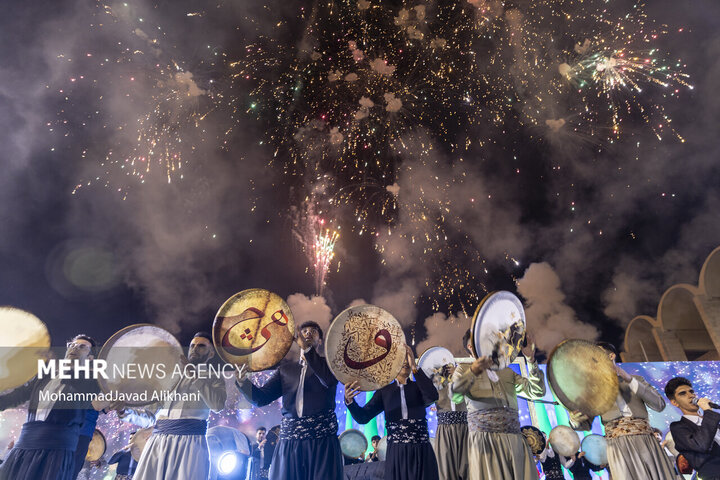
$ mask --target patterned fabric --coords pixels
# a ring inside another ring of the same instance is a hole
[[[334,411],[298,418],[283,417],[281,424],[280,434],[279,438],[282,440],[295,440],[318,439],[337,435],[338,425],[336,416]]]
[[[493,409],[474,411],[468,412],[467,417],[469,432],[501,433],[516,434],[520,434],[520,424],[517,410],[508,408],[493,408]]]
[[[157,421],[153,430],[153,434],[180,435],[206,435],[207,431],[207,420],[191,419],[163,419]]]
[[[404,444],[429,442],[427,419],[423,418],[421,419],[401,419],[397,421],[387,421],[386,425],[388,433],[387,439],[388,443],[402,443]]]
[[[269,471],[269,469],[267,468],[261,468],[259,471],[259,478],[262,479],[268,479]]]
[[[621,417],[610,422],[605,425],[606,435],[608,439],[631,435],[653,435],[653,431],[647,419],[631,417]]]
[[[437,411],[438,424],[467,424],[467,411]]]
[[[132,480],[132,476],[128,475],[118,474],[117,476],[116,474],[115,480]]]

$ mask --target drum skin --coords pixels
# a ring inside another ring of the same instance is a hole
[[[444,366],[449,364],[454,365],[456,364],[453,354],[447,348],[441,347],[430,347],[421,355],[418,361],[418,368],[422,370],[428,378],[432,378],[436,374],[441,373]]]
[[[404,333],[399,323],[390,313],[379,307],[371,305],[360,305],[346,309],[334,319],[327,332],[325,346],[325,354],[329,367],[340,382],[346,384],[354,381],[358,382],[360,390],[367,391],[377,390],[391,383],[398,375],[407,355]]]
[[[551,430],[548,439],[549,442],[554,451],[559,454],[564,456],[569,457],[578,452],[580,448],[581,443],[577,433],[571,427],[564,425],[558,425]]]
[[[213,342],[220,356],[224,361],[238,366],[247,365],[248,370],[254,372],[270,369],[277,365],[285,356],[290,349],[294,340],[295,330],[295,322],[289,306],[279,295],[264,289],[255,288],[242,291],[232,296],[220,307],[213,324]]]
[[[108,339],[97,357],[107,362],[107,379],[101,376],[98,377],[98,383],[104,393],[132,395],[123,399],[123,403],[131,407],[148,405],[158,400],[152,396],[173,390],[182,377],[174,373],[183,366],[183,349],[177,339],[168,331],[158,326],[150,324],[137,324],[123,328]],[[144,397],[134,397],[139,395]]]
[[[104,454],[106,450],[106,441],[104,436],[99,429],[95,429],[90,443],[86,455],[85,460],[90,462],[99,460]]]
[[[525,337],[525,315],[522,303],[513,293],[505,291],[497,291],[489,294],[484,298],[476,310],[471,323],[471,349],[475,358],[486,356],[491,358],[493,362],[490,370],[500,370],[506,368],[517,356],[521,351]]]
[[[354,459],[364,456],[365,451],[367,450],[368,444],[367,439],[363,433],[356,429],[348,429],[340,434],[339,439],[340,444],[343,455],[349,458]]]
[[[51,342],[50,335],[44,323],[34,315],[21,309],[3,305],[0,309],[0,351],[0,392],[16,388],[24,384],[38,374],[38,360],[46,358]]]
[[[605,350],[589,341],[573,339],[564,341],[555,347],[548,360],[547,369],[548,382],[554,394],[566,409],[572,412],[579,411],[591,418],[604,413],[611,409],[615,403],[619,390],[618,379],[614,363],[609,358]]]
[[[607,457],[607,439],[603,436],[595,434],[591,434],[582,439],[581,448],[585,453],[585,458],[594,465],[601,466],[607,465],[608,462]]]

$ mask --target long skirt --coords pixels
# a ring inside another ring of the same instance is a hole
[[[521,434],[507,433],[490,433],[477,431],[469,433],[469,480],[538,480],[538,473],[529,447]]]
[[[400,443],[388,442],[385,466],[385,480],[439,480],[438,468],[438,464],[432,447],[428,441],[420,443]]]
[[[77,430],[64,426],[38,421],[23,424],[20,436],[15,446],[9,453],[0,467],[0,480],[18,480],[22,479],[43,480],[74,480],[74,454],[78,437]]]
[[[0,467],[0,480],[16,480],[21,479],[44,480],[72,480],[74,476],[74,452],[69,450],[46,450],[13,448]]]
[[[209,477],[210,463],[208,449],[205,435],[179,435],[154,433],[149,439],[143,451],[133,478],[135,480],[204,480]]]
[[[609,468],[613,480],[632,480],[641,479],[664,480],[675,480],[677,476],[669,459],[656,439],[653,435],[641,434],[643,435],[628,435],[607,439],[607,453]]]
[[[456,424],[438,424],[435,440],[435,448],[437,459],[440,480],[468,480],[468,428],[467,423],[458,423]]]
[[[343,480],[343,457],[338,439],[335,435],[316,439],[305,439],[301,440],[287,439],[282,439],[278,441],[273,455],[268,477],[272,480]]]

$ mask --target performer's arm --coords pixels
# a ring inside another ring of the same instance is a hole
[[[326,387],[329,387],[337,385],[337,381],[334,375],[330,369],[325,358],[319,355],[315,348],[311,347],[308,351],[304,352],[304,356],[307,363]]]
[[[125,452],[124,450],[119,450],[121,451],[116,452],[108,461],[107,463],[110,464],[114,464],[119,462]]]
[[[629,384],[630,389],[642,399],[646,406],[660,413],[664,409],[666,404],[662,396],[658,393],[656,389],[649,384],[646,380],[639,376],[633,376]]]
[[[257,407],[266,406],[278,398],[282,395],[282,389],[281,378],[279,369],[276,369],[271,375],[267,382],[261,387],[256,386],[248,379],[241,382],[236,381],[236,385],[240,391],[250,403]]]
[[[223,377],[216,378],[200,379],[196,380],[197,386],[201,397],[205,403],[212,411],[217,412],[223,410],[227,397],[227,393],[225,383]]]
[[[452,377],[452,388],[453,392],[465,395],[470,391],[477,377],[471,370],[469,365],[461,364],[456,369]]]
[[[347,404],[347,407],[354,419],[361,424],[366,424],[384,410],[382,398],[382,392],[378,389],[374,394],[370,400],[362,407],[353,399],[351,403]]]
[[[558,454],[561,463],[564,468],[569,469],[575,464],[575,458],[571,457],[567,457]]]
[[[523,394],[531,398],[542,398],[546,392],[546,387],[544,374],[535,361],[527,362],[528,368],[528,377],[524,377],[515,373],[515,389],[516,393]]]
[[[432,380],[426,376],[423,370],[419,369],[414,374],[416,382],[422,396],[423,403],[426,407],[437,401],[439,398],[439,393],[435,387]]]
[[[37,380],[37,378],[35,378],[23,385],[12,390],[7,393],[0,396],[0,411],[16,407],[28,401],[31,395]]]
[[[671,430],[676,449],[680,452],[687,451],[691,451],[703,453],[708,453],[711,451],[720,420],[720,413],[709,410],[703,412],[702,422],[699,428],[694,428],[681,422],[671,423]]]

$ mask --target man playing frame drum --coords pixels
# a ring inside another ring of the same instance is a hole
[[[596,345],[602,348],[614,366],[619,382],[619,392],[614,403],[608,411],[602,413],[601,418],[606,431],[608,468],[614,480],[633,480],[643,478],[656,480],[675,479],[674,469],[655,437],[648,421],[648,407],[659,412],[664,409],[665,403],[661,395],[640,376],[631,376],[616,364],[616,351],[613,345],[599,341]],[[577,430],[590,430],[593,419],[578,411],[570,413],[570,424]]]
[[[529,378],[522,377],[509,368],[496,371],[488,371],[494,361],[488,356],[481,356],[471,364],[459,364],[453,375],[453,392],[464,394],[466,399],[469,436],[469,480],[497,479],[536,480],[538,476],[532,454],[520,431],[517,398],[517,394],[521,393],[529,397],[542,397],[545,393],[544,374],[538,367],[534,357],[534,346],[527,346],[522,351],[529,364]],[[469,329],[465,334],[463,340],[467,350],[471,352],[471,335]]]
[[[334,410],[337,381],[324,359],[317,350],[322,344],[323,332],[317,323],[312,321],[301,324],[296,340],[302,350],[299,361],[283,361],[263,386],[259,386],[241,377],[238,381],[238,387],[250,403],[260,408],[282,397],[282,420],[279,439],[273,455],[268,477],[272,480],[341,480],[343,476],[343,458],[337,435],[338,425]]]
[[[206,440],[207,422],[210,410],[219,411],[224,408],[227,395],[223,376],[199,376],[195,378],[188,376],[182,378],[173,390],[176,394],[197,394],[185,396],[190,400],[173,399],[157,403],[143,410],[121,410],[117,413],[123,420],[145,427],[154,423],[153,432],[143,450],[133,478],[137,480],[192,480],[208,478],[210,470],[210,459]],[[197,332],[191,342],[189,348],[186,368],[197,369],[215,356],[215,352],[210,334],[205,332]],[[198,393],[200,400],[194,400]],[[149,411],[157,411],[154,416]]]

